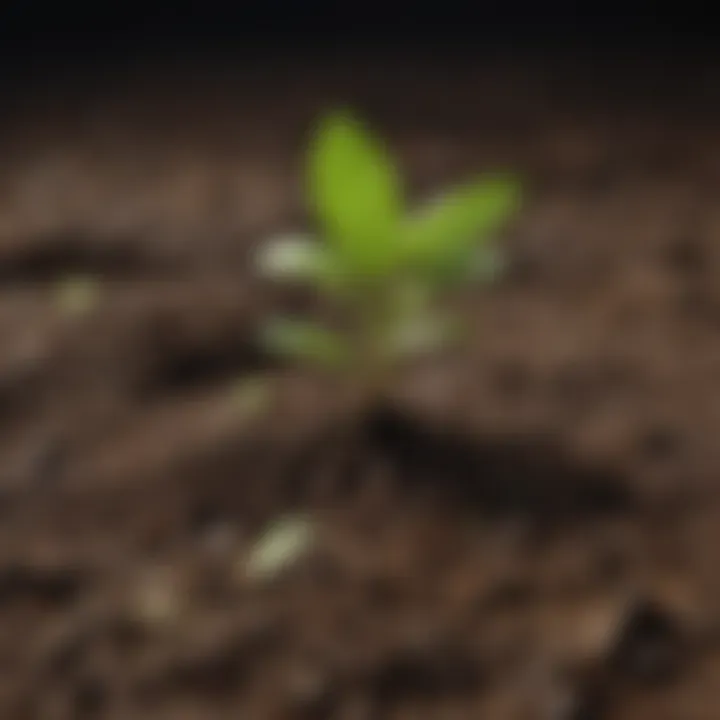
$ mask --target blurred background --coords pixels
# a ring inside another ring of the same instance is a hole
[[[720,534],[720,282],[720,58],[710,11],[635,3],[341,3],[262,3],[4,3],[0,18],[0,716],[12,720],[202,720],[247,717],[253,720],[621,720],[709,720],[720,717],[720,594],[716,566]],[[508,270],[469,298],[470,346],[403,373],[386,404],[358,419],[354,442],[332,434],[344,412],[327,380],[267,357],[257,345],[258,333],[270,313],[312,306],[307,297],[262,283],[252,264],[254,250],[277,233],[306,229],[302,166],[308,134],[324,111],[349,105],[388,141],[405,174],[410,202],[483,172],[512,171],[525,180],[526,202],[502,239]]]

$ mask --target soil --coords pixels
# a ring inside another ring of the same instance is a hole
[[[720,204],[720,105],[714,68],[665,66],[660,60],[439,61],[374,58],[257,66],[145,67],[11,97],[3,117],[0,217],[0,716],[9,720],[202,720],[240,717],[261,720],[516,720],[698,720],[720,717],[720,585],[716,563],[720,537]],[[319,112],[339,102],[353,104],[387,137],[403,163],[414,199],[480,171],[515,170],[529,183],[528,203],[505,237],[511,267],[499,283],[470,297],[471,348],[408,370],[384,405],[361,417],[352,447],[336,433],[348,415],[330,381],[271,361],[256,347],[257,330],[268,313],[305,300],[257,281],[250,261],[254,247],[271,234],[305,226],[299,175],[304,135]],[[313,551],[265,583],[248,578],[244,565],[265,524],[288,513],[309,517],[317,534]],[[245,401],[243,380],[269,377],[274,393],[257,413]],[[98,284],[95,296],[71,304],[57,284],[90,275]]]

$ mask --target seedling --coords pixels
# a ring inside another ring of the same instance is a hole
[[[273,352],[341,374],[366,399],[383,393],[393,381],[394,374],[407,360],[442,348],[462,335],[459,319],[446,309],[448,292],[477,279],[485,281],[499,268],[495,234],[513,214],[519,202],[519,185],[510,177],[482,178],[455,188],[415,211],[406,212],[400,176],[385,146],[347,112],[334,112],[320,123],[311,143],[307,163],[306,190],[310,208],[317,222],[320,238],[301,235],[282,238],[264,248],[259,261],[261,272],[275,280],[306,283],[327,300],[340,319],[337,326],[306,320],[283,318],[270,321],[263,329],[264,344]]]

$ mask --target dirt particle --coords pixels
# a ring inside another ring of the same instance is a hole
[[[108,689],[105,682],[101,677],[89,676],[78,681],[74,691],[74,707],[75,717],[79,720],[89,720],[100,717],[109,700],[109,696]]]
[[[682,439],[680,435],[674,428],[667,426],[656,426],[647,430],[640,439],[640,450],[643,456],[652,461],[658,463],[666,462],[671,460],[679,453],[682,448]]]
[[[704,249],[699,241],[692,237],[681,237],[670,243],[665,252],[664,257],[668,265],[680,274],[688,275],[697,273],[703,268],[706,259]]]
[[[285,691],[288,695],[288,700],[294,711],[299,714],[305,720],[330,717],[334,701],[332,689],[332,680],[327,670],[321,667],[306,663],[296,666],[287,674]]]
[[[160,628],[176,623],[181,617],[184,607],[184,592],[176,573],[172,568],[156,567],[145,571],[142,577],[137,580],[132,592],[130,611],[133,617],[142,624],[152,628]]]
[[[399,697],[435,697],[447,694],[463,694],[476,690],[480,684],[482,675],[477,660],[469,651],[459,648],[449,648],[438,646],[431,646],[424,649],[415,647],[406,649],[401,649],[390,655],[376,671],[372,680],[373,694],[384,704],[391,703]]]
[[[0,569],[0,605],[15,600],[32,599],[41,601],[53,606],[65,606],[74,602],[84,585],[84,579],[80,573],[75,572],[70,568],[41,568],[22,565],[11,565]]]
[[[632,607],[620,629],[618,641],[610,657],[611,666],[622,677],[639,683],[655,685],[668,682],[676,678],[681,668],[683,657],[683,640],[677,621],[661,608],[650,602],[645,602]]]
[[[508,363],[497,369],[495,376],[495,385],[502,396],[508,400],[518,400],[528,394],[532,387],[532,379],[526,369],[521,366],[516,364]]]
[[[50,676],[66,677],[78,668],[92,639],[93,633],[86,618],[74,619],[63,622],[58,628],[49,633],[42,643],[37,655],[37,662]]]

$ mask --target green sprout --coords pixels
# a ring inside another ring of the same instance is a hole
[[[386,390],[402,362],[442,348],[462,335],[459,322],[447,309],[444,299],[449,292],[475,280],[486,281],[499,271],[495,235],[517,209],[520,193],[517,181],[505,176],[482,178],[451,190],[412,213],[406,210],[401,179],[389,153],[350,113],[335,112],[321,122],[312,141],[307,164],[306,191],[321,237],[299,235],[281,238],[264,247],[258,263],[262,273],[277,281],[306,283],[328,302],[340,319],[337,326],[313,321],[285,318],[270,320],[263,328],[263,342],[272,352],[342,374],[362,395],[376,396]]]

